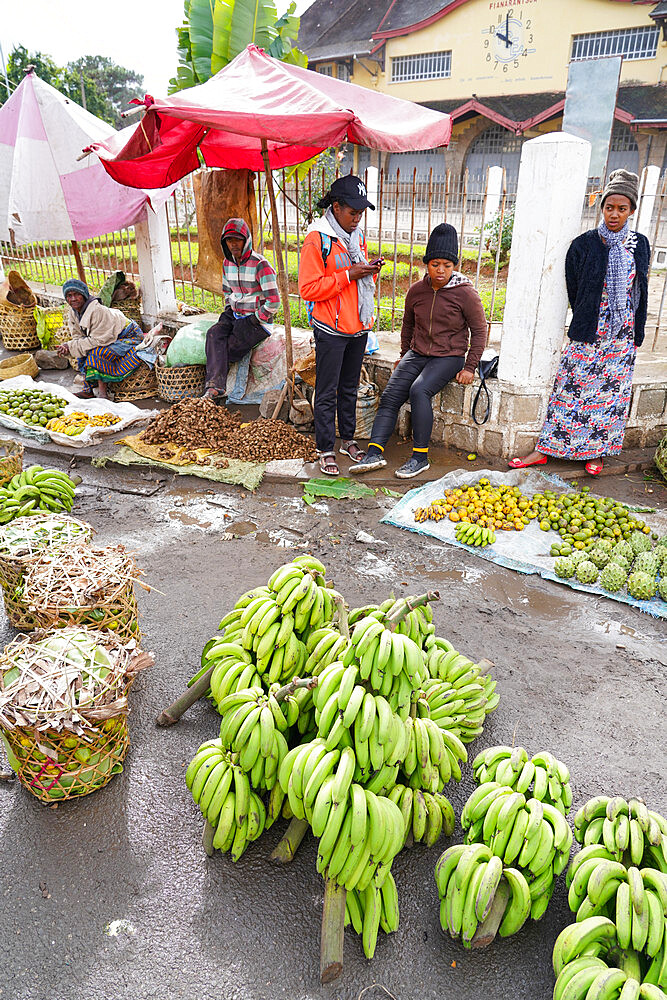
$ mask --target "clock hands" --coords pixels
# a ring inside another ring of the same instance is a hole
[[[505,34],[503,35],[500,31],[496,30],[496,37],[497,37],[504,41],[507,47],[511,47],[512,43],[512,40],[509,36],[509,15],[507,15],[505,29]]]

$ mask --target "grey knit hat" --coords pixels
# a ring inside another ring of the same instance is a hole
[[[617,169],[611,173],[606,186],[602,194],[601,205],[604,206],[605,200],[612,195],[619,195],[627,197],[630,201],[634,211],[637,207],[639,184],[639,178],[636,174],[624,169]]]

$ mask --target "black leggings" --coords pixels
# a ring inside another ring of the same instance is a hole
[[[433,423],[432,399],[464,366],[465,358],[458,356],[440,357],[424,356],[410,349],[403,357],[392,375],[382,395],[372,429],[370,443],[384,447],[394,429],[400,408],[410,399],[414,449],[424,449],[428,447]]]

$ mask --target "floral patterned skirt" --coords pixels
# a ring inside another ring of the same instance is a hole
[[[563,354],[549,401],[545,421],[535,450],[548,456],[585,461],[602,456],[618,454],[621,450],[630,403],[632,381],[636,352],[633,330],[628,325],[613,336],[606,330],[593,345],[571,341]]]

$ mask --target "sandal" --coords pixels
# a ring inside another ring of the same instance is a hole
[[[212,400],[217,405],[222,406],[226,405],[227,399],[227,394],[219,389],[209,388],[204,392],[204,397]]]
[[[326,475],[334,477],[338,476],[340,472],[334,453],[324,453],[320,455],[319,462],[321,472]]]
[[[588,474],[592,476],[598,475],[602,472],[603,466],[603,459],[597,460],[591,460],[585,464],[585,469]]]
[[[355,440],[351,440],[346,442],[341,441],[341,447],[338,449],[341,454],[346,455],[355,463],[361,462],[365,456],[365,452],[360,448]]]
[[[511,469],[520,469],[543,465],[547,464],[548,459],[546,455],[531,462],[526,462],[519,457],[511,459],[508,463],[508,467]]]

